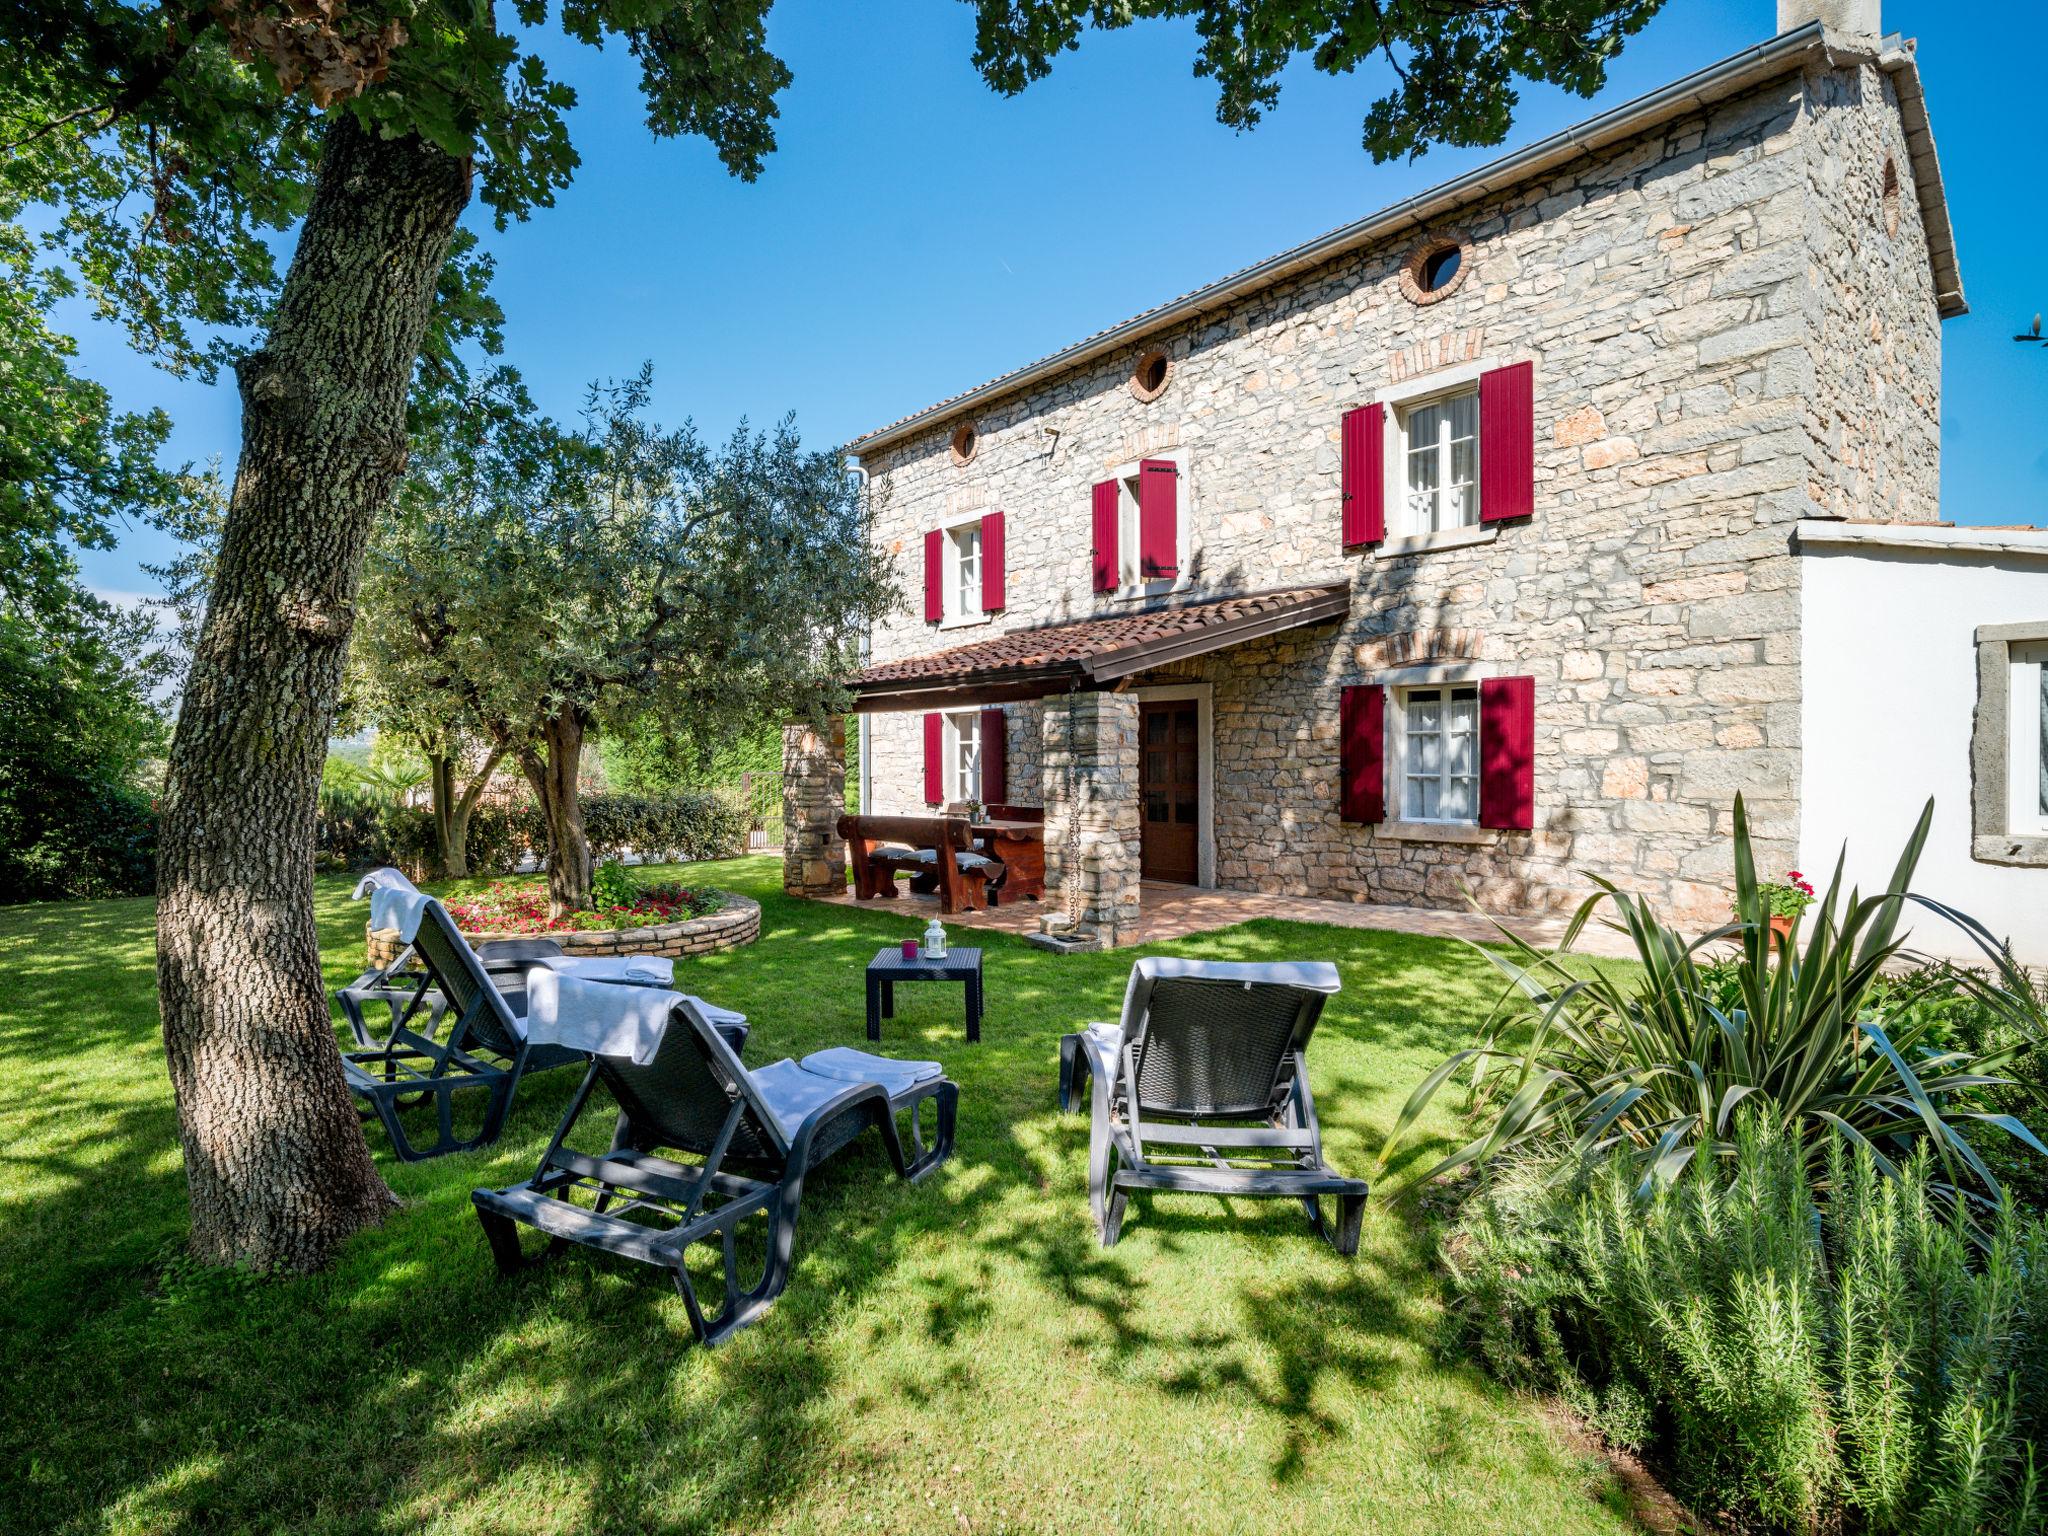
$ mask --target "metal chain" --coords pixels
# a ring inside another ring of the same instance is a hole
[[[1075,762],[1077,750],[1077,725],[1076,694],[1070,690],[1067,696],[1067,748],[1064,775],[1064,786],[1068,801],[1068,811],[1062,893],[1069,932],[1079,926],[1082,912],[1082,894],[1080,876],[1081,833]]]

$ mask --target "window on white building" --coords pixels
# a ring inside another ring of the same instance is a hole
[[[981,581],[982,549],[981,523],[976,520],[949,529],[947,536],[948,563],[947,598],[947,619],[978,618],[983,613]]]
[[[2048,836],[2048,643],[2014,644],[2010,649],[2007,745],[2008,833],[2022,836]]]
[[[1479,396],[1476,387],[1404,407],[1397,415],[1401,436],[1403,535],[1421,535],[1478,524]]]
[[[981,800],[981,714],[978,710],[948,713],[945,717],[947,757],[947,799],[949,803]]]
[[[1401,820],[1476,824],[1479,813],[1479,706],[1477,685],[1410,687],[1398,693],[1399,708],[1393,713],[1397,738],[1395,760],[1400,766],[1400,816]]]

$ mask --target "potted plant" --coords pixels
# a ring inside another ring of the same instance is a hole
[[[1789,937],[1798,917],[1815,899],[1815,889],[1798,870],[1788,871],[1783,881],[1759,882],[1757,889],[1759,903],[1773,934]]]

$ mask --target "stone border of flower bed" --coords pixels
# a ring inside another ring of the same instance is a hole
[[[464,936],[473,946],[486,940],[521,937],[545,937],[557,942],[565,955],[648,954],[680,958],[716,952],[755,942],[760,932],[761,912],[758,902],[735,893],[722,892],[723,905],[715,912],[677,922],[630,928],[595,930],[550,930],[544,933],[464,930]],[[402,947],[395,930],[368,930],[366,926],[366,949],[369,966],[379,970],[394,960]]]

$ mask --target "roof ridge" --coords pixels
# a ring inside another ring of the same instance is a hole
[[[1915,170],[1936,165],[1911,52],[1870,47],[1828,31],[1817,20],[1760,43],[1357,220],[1347,223],[1088,335],[1063,348],[855,437],[845,451],[857,457],[945,420],[973,404],[1013,394],[1039,379],[1064,372],[1185,318],[1225,305],[1407,227],[1421,228],[1462,205],[1532,179],[1562,163],[1642,131],[1689,108],[1707,106],[1787,72],[1811,55],[1876,62],[1892,73],[1910,73],[1908,96],[1919,110],[1904,114]],[[1930,239],[1930,264],[1935,266],[1937,293],[1961,305],[1959,278],[1946,270]],[[1930,186],[1936,203],[1941,202],[1937,167]]]

